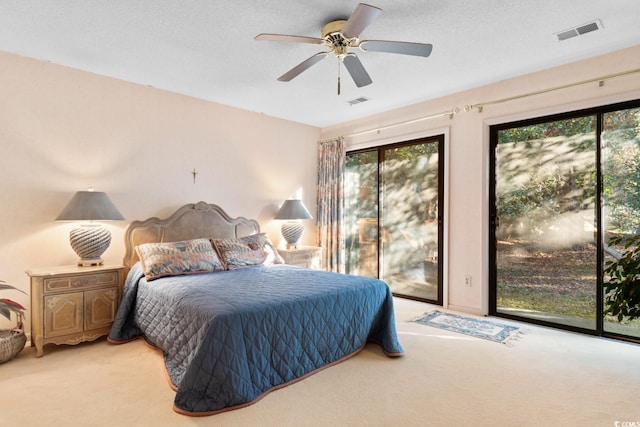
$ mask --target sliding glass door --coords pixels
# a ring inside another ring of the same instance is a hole
[[[346,214],[347,234],[346,273],[378,277],[386,281],[396,295],[442,304],[441,251],[442,227],[442,178],[443,162],[442,153],[444,138],[442,136],[354,152],[347,154],[346,197]]]
[[[345,226],[346,232],[345,273],[377,278],[379,269],[379,236],[378,223],[379,201],[379,154],[377,149],[347,154],[346,163],[345,190]]]
[[[603,316],[608,301],[603,286],[606,263],[620,257],[624,248],[610,247],[609,240],[612,235],[632,235],[640,233],[640,108],[624,108],[627,104],[491,127],[492,152],[491,165],[493,179],[492,186],[491,243],[490,314],[596,334],[616,334],[633,338],[640,337],[639,322]]]
[[[574,118],[507,128],[496,132],[497,142],[495,149],[495,222],[496,312],[591,330],[596,328],[596,313],[598,260],[594,231],[597,225],[596,193],[596,116],[589,115]]]

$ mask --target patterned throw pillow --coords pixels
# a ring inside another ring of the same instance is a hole
[[[222,271],[226,269],[208,239],[194,239],[185,241],[141,244],[136,247],[136,251],[143,267],[146,279],[149,281],[166,276]]]
[[[265,232],[235,239],[211,239],[212,243],[218,252],[227,269],[230,270],[258,265],[284,264],[284,261],[275,248]]]

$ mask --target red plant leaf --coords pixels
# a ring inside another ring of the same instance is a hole
[[[20,304],[10,299],[0,298],[0,302],[2,302],[8,305],[10,309],[15,310],[25,310],[27,309]]]

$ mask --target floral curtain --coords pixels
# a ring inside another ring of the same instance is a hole
[[[323,268],[328,271],[344,273],[344,179],[346,150],[343,136],[327,141],[320,141],[319,146],[318,180],[317,221],[318,244],[322,247],[323,259]]]

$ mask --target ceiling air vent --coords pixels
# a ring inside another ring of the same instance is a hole
[[[555,35],[558,41],[563,41],[577,36],[586,34],[603,28],[602,24],[599,19],[567,30],[556,33]]]
[[[371,100],[369,99],[371,98],[363,97],[358,97],[360,98],[356,98],[349,101],[346,102],[351,106]]]

